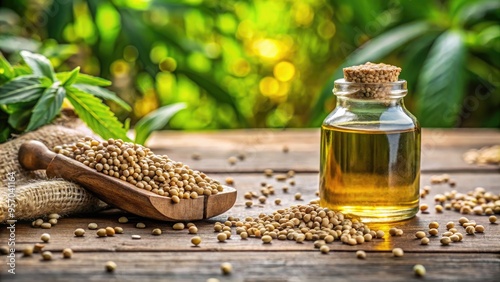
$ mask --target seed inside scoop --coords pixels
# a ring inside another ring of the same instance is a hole
[[[153,192],[159,195],[175,198],[177,201],[172,202],[177,203],[181,199],[197,198],[202,195],[213,195],[224,190],[220,182],[210,178],[205,174],[196,170],[193,170],[183,163],[172,160],[166,155],[155,155],[149,148],[133,143],[112,139],[102,142],[89,137],[86,137],[73,144],[68,144],[54,147],[54,152],[72,158],[97,171],[130,183],[139,188]]]

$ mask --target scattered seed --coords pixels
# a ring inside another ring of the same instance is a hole
[[[302,194],[300,193],[296,193],[294,197],[295,197],[295,200],[301,200],[302,196]]]
[[[246,201],[245,204],[247,208],[248,208],[252,207],[253,203],[252,201]]]
[[[34,250],[33,251],[33,247],[26,247],[25,249],[24,247],[23,254],[23,255],[27,257],[32,255]]]
[[[283,174],[279,174],[275,176],[275,179],[278,181],[284,181],[288,178],[287,175]]]
[[[107,235],[106,229],[102,228],[100,229],[98,229],[96,233],[98,237],[106,237]]]
[[[92,230],[96,230],[98,227],[99,226],[95,223],[89,223],[88,225],[88,229]]]
[[[361,250],[358,250],[356,253],[356,257],[359,259],[365,259],[366,257],[366,252]]]
[[[492,216],[489,217],[489,222],[493,224],[496,223],[497,219],[497,217],[492,215]]]
[[[421,277],[425,276],[426,272],[426,270],[424,266],[420,264],[416,264],[413,268],[413,270],[415,274],[416,275],[420,277]]]
[[[448,245],[450,244],[452,240],[448,237],[442,237],[440,240],[441,244],[444,245]]]
[[[475,232],[479,233],[483,233],[485,230],[484,226],[480,225],[476,225],[475,228]]]
[[[424,231],[417,231],[415,234],[416,238],[421,239],[425,237],[426,237],[426,235]]]
[[[324,254],[328,254],[330,252],[330,248],[326,245],[324,245],[320,247],[320,252]]]
[[[281,204],[281,200],[282,199],[279,198],[275,199],[274,203],[277,205],[280,205]]]
[[[39,227],[44,223],[43,219],[35,219],[37,220],[33,221],[32,226],[35,227]]]
[[[224,275],[228,275],[231,274],[232,270],[232,266],[229,262],[226,262],[222,263],[220,267],[222,272]]]
[[[45,246],[44,244],[38,243],[34,245],[33,252],[36,253],[40,253]]]
[[[420,207],[420,211],[422,212],[426,212],[428,209],[428,205],[426,204],[421,204]]]
[[[50,261],[48,260],[52,260],[52,253],[49,251],[44,251],[42,254],[42,255],[43,260]]]
[[[198,228],[195,226],[190,226],[188,229],[188,233],[191,234],[197,234],[198,232]]]
[[[198,153],[193,153],[191,156],[192,159],[195,160],[199,160],[201,159],[201,155]]]
[[[48,223],[50,223],[52,225],[57,225],[58,221],[58,219],[54,218],[50,219],[49,218]]]
[[[198,246],[201,242],[202,241],[200,236],[195,236],[191,238],[191,243],[196,246]]]
[[[234,179],[231,177],[227,177],[225,180],[226,184],[231,185],[235,184],[234,183]]]
[[[379,238],[383,238],[385,235],[384,231],[380,230],[376,231],[376,237]]]
[[[174,203],[179,203],[180,201],[180,197],[176,195],[174,195],[171,197],[171,201]]]
[[[265,203],[267,199],[268,198],[264,196],[260,196],[258,199],[261,204],[265,204]]]
[[[265,176],[270,177],[273,175],[273,170],[271,169],[265,169],[264,172]]]
[[[244,231],[240,233],[240,235],[241,239],[247,239],[248,237],[248,233]]]
[[[127,221],[129,221],[127,217],[123,216],[119,218],[118,221],[118,222],[124,224],[129,222]]]
[[[234,165],[236,164],[238,160],[237,157],[233,156],[230,156],[227,160],[227,161],[230,165]]]
[[[110,227],[106,227],[105,229],[106,233],[107,236],[111,236],[111,237],[115,235],[115,231],[114,228]]]
[[[263,235],[261,239],[264,244],[268,244],[271,243],[272,239],[272,237],[268,235]]]
[[[52,224],[48,222],[43,222],[45,223],[42,223],[40,227],[43,229],[51,229],[52,225]]]
[[[62,252],[63,258],[66,258],[67,259],[72,257],[73,253],[72,249],[68,248],[64,248]]]
[[[439,223],[437,222],[431,222],[429,225],[429,227],[430,229],[435,228],[435,229],[439,228]]]
[[[123,228],[121,227],[114,227],[114,230],[116,234],[123,234],[124,232]]]
[[[459,223],[462,225],[469,222],[469,221],[466,217],[462,217],[459,219]]]
[[[51,236],[49,236],[51,235],[47,233],[43,233],[41,236],[41,240],[46,243],[49,242]]]
[[[226,233],[222,233],[224,232],[220,233],[217,235],[217,238],[219,242],[223,242],[228,238]]]
[[[105,264],[105,270],[108,272],[114,272],[116,270],[117,266],[115,262],[111,261],[107,261]]]
[[[283,154],[284,153],[288,153],[289,151],[289,147],[286,145],[284,145],[282,149]]]
[[[475,230],[474,226],[467,226],[465,230],[466,230],[466,233],[470,235],[474,235],[475,231]]]
[[[452,242],[456,242],[460,241],[460,237],[456,234],[454,234],[448,237],[450,238]]]
[[[160,228],[156,228],[152,230],[152,235],[157,235],[155,236],[160,235],[162,234],[162,230]]]
[[[421,239],[421,244],[424,245],[428,245],[430,241],[430,239],[426,237],[425,237]]]
[[[173,230],[183,230],[185,227],[184,223],[180,222],[176,223],[173,226]]]
[[[147,227],[146,226],[144,223],[140,222],[136,224],[135,227],[139,229],[143,229]]]
[[[432,228],[429,230],[429,234],[432,236],[437,236],[439,233],[438,229],[434,228]]]
[[[435,207],[435,211],[438,213],[442,213],[444,209],[442,205],[436,205]]]
[[[404,255],[404,251],[400,248],[394,248],[392,251],[394,257],[402,257]]]
[[[141,239],[141,236],[139,235],[131,235],[131,238],[134,239]]]
[[[56,220],[60,218],[60,215],[56,213],[53,213],[48,215],[48,219],[56,219]]]

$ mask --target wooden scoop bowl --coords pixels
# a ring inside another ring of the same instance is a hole
[[[183,199],[178,203],[173,203],[169,197],[162,196],[146,190],[138,188],[127,182],[99,172],[71,158],[52,152],[42,143],[38,141],[28,141],[21,145],[19,152],[19,163],[28,170],[46,169],[48,177],[59,177],[79,184],[94,194],[103,201],[111,205],[131,213],[148,218],[166,221],[186,221],[206,219],[223,213],[231,208],[235,204],[237,192],[234,188],[224,186],[224,190],[215,195],[201,196],[195,199]]]

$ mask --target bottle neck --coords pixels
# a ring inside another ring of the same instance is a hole
[[[403,97],[394,98],[374,99],[356,99],[345,96],[337,96],[337,106],[347,108],[372,109],[382,109],[380,110],[391,108],[404,108],[404,102]]]

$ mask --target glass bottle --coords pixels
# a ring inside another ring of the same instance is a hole
[[[389,83],[381,83],[375,84],[347,82],[343,79],[335,80],[333,92],[337,97],[337,106],[324,120],[321,131],[320,176],[320,205],[326,207],[359,217],[366,222],[388,222],[402,220],[413,217],[419,209],[419,195],[421,130],[417,120],[404,106],[403,98],[407,93],[407,84],[405,80]]]

